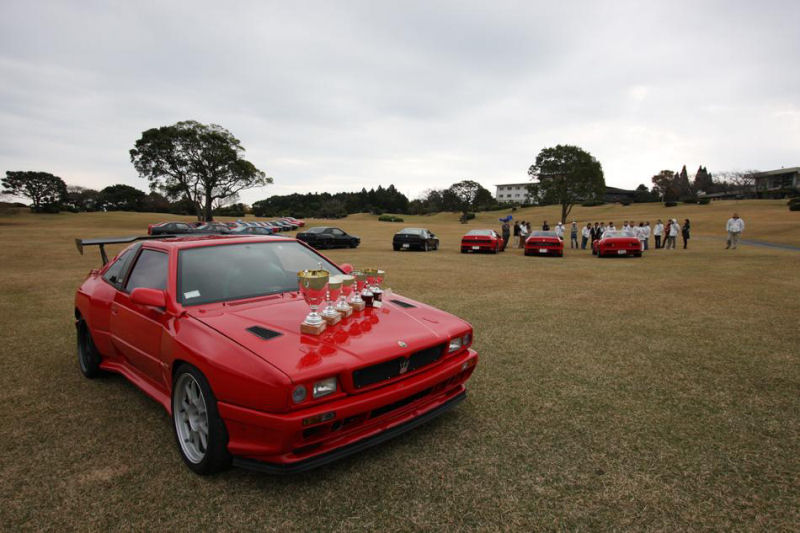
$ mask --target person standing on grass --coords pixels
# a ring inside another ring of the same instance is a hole
[[[559,221],[556,226],[555,228],[555,232],[558,237],[562,240],[563,240],[564,234],[564,229],[563,225],[561,221]]]
[[[510,227],[508,221],[504,221],[502,227],[503,249],[504,250],[506,249],[508,242],[510,238]]]
[[[514,222],[513,231],[513,245],[516,249],[520,247],[520,225],[519,221]]]
[[[550,229],[550,227],[547,221],[545,219],[542,226],[542,231],[549,231]]]
[[[731,248],[736,249],[740,235],[743,231],[745,226],[743,219],[739,218],[738,213],[733,213],[733,216],[727,221],[726,228],[728,235],[728,239],[726,249]]]
[[[527,222],[523,221],[520,224],[520,247],[524,247],[527,236],[529,232],[528,226]]]
[[[601,222],[600,226],[600,230],[598,234],[597,239],[598,240],[602,239],[607,229],[607,228],[604,222]]]
[[[644,250],[648,250],[649,248],[649,240],[651,233],[650,221],[646,221],[644,228],[644,232],[645,236],[643,243],[644,243]]]
[[[676,240],[678,233],[679,226],[676,219],[671,219],[669,223],[667,231],[667,238],[666,249],[676,249]]]
[[[688,218],[686,218],[684,223],[681,229],[681,233],[683,242],[683,249],[687,249],[688,240],[690,239],[690,222]]]
[[[592,242],[594,239],[594,230],[592,227],[591,223],[587,223],[586,227],[582,229],[581,249],[585,251],[587,243],[591,238]]]
[[[578,242],[577,237],[578,233],[578,229],[576,221],[572,220],[574,221],[571,224],[571,241],[570,248],[578,248]]]
[[[662,219],[658,219],[653,231],[655,242],[655,248],[658,249],[662,247],[662,237],[664,233],[664,226],[661,220]]]
[[[607,232],[617,231],[615,226],[614,225],[613,221],[611,222],[609,222],[608,226],[607,226],[605,231],[604,229],[604,234],[607,230]]]
[[[634,226],[635,233],[637,237],[640,242],[640,246],[642,251],[646,250],[646,229],[643,222],[640,222],[638,226]]]
[[[622,229],[624,231],[631,231],[631,229],[632,229],[627,220],[625,220],[623,224]]]

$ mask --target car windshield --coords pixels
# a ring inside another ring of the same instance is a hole
[[[472,230],[467,233],[467,235],[478,236],[492,236],[494,231],[490,230]]]
[[[214,302],[229,301],[297,290],[297,271],[323,268],[333,274],[342,274],[340,269],[306,247],[294,241],[273,241],[196,247],[180,250],[178,265],[178,301],[184,305],[196,305]]]
[[[532,232],[531,237],[557,237],[557,233],[550,231],[536,231]]]
[[[634,234],[629,231],[613,231],[605,233],[602,238],[633,238]]]
[[[397,233],[406,234],[412,234],[421,235],[425,231],[424,229],[416,228],[406,228]]]
[[[305,233],[320,233],[324,232],[327,228],[328,227],[313,227],[306,230],[305,229]]]

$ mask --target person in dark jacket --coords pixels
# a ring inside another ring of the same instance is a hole
[[[688,241],[690,238],[690,223],[689,219],[685,219],[685,221],[681,229],[682,238],[683,242],[683,248],[686,249],[687,247]]]
[[[513,245],[516,249],[520,247],[520,225],[519,221],[514,222],[513,231]]]
[[[550,227],[546,220],[543,223],[542,227],[542,231],[549,231],[550,229]]]
[[[505,250],[507,246],[508,242],[510,238],[510,227],[507,221],[503,223],[502,228],[503,248],[501,249]]]

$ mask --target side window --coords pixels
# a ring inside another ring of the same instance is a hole
[[[184,224],[176,224],[175,226],[175,230],[178,231],[188,231],[189,229],[188,225]]]
[[[136,288],[142,287],[165,290],[166,286],[168,267],[168,255],[165,253],[148,249],[143,249],[132,270],[126,285],[126,291],[129,292]]]
[[[340,236],[344,235],[344,232],[341,230],[337,228],[335,228],[330,231],[336,236]]]
[[[135,243],[132,247],[125,250],[109,268],[103,276],[103,279],[118,289],[122,289],[122,283],[123,283],[130,266],[131,261],[136,255],[142,243]]]

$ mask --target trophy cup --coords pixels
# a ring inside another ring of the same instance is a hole
[[[343,275],[339,276],[342,282],[341,289],[338,300],[336,303],[335,308],[343,317],[347,317],[351,315],[353,310],[351,306],[348,304],[347,299],[352,293],[355,279],[352,275]]]
[[[362,297],[362,292],[366,285],[366,275],[361,271],[353,271],[352,274],[355,279],[355,289],[349,303],[354,311],[361,311],[365,308],[366,304]]]
[[[321,314],[322,317],[329,326],[335,325],[337,323],[341,320],[341,315],[334,307],[333,303],[338,297],[341,291],[342,281],[340,276],[331,276],[329,280],[327,288],[326,298],[327,304]]]
[[[318,335],[324,331],[326,327],[326,322],[317,311],[320,305],[325,300],[327,287],[329,279],[329,273],[325,270],[305,270],[297,273],[299,289],[303,297],[310,307],[311,311],[300,325],[301,332],[309,334]]]
[[[377,268],[365,269],[367,276],[369,290],[372,292],[374,297],[373,302],[373,307],[382,307],[382,302],[383,290],[379,287],[385,277],[385,271]]]

